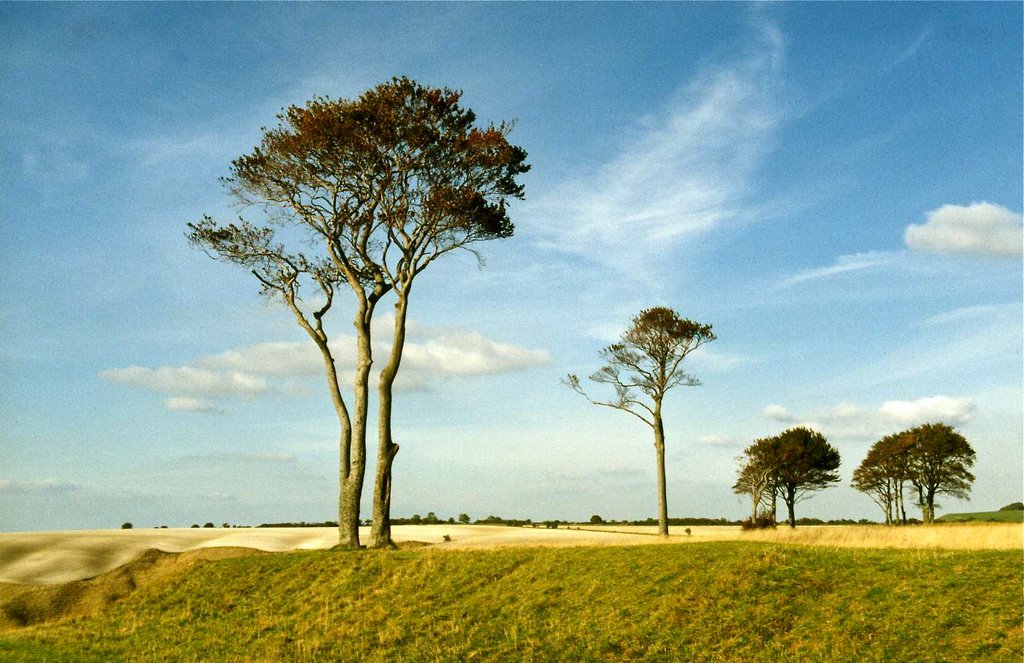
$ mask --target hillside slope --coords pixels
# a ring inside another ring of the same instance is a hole
[[[69,622],[7,630],[0,634],[0,658],[7,660],[532,660],[921,660],[938,654],[944,660],[1020,660],[1024,649],[1021,620],[1022,555],[1020,551],[973,552],[810,548],[754,543],[709,543],[705,544],[585,548],[513,548],[487,551],[431,550],[281,553],[197,562],[145,585],[98,615]]]

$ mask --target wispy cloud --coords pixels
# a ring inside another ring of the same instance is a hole
[[[784,51],[781,34],[770,25],[762,26],[744,60],[705,68],[687,84],[667,107],[632,130],[620,152],[589,176],[563,185],[529,207],[537,231],[553,246],[606,262],[618,259],[635,267],[635,256],[656,257],[683,240],[728,224],[744,222],[753,218],[750,203],[755,174],[774,142],[775,134],[785,116],[777,97]]]
[[[926,222],[921,225],[908,225],[904,237],[906,245],[912,250],[949,255],[961,255],[1002,258],[1020,258],[1024,252],[1024,228],[1021,214],[986,201],[965,206],[947,204],[926,213]]]
[[[927,26],[921,31],[915,39],[898,54],[891,64],[890,68],[894,68],[913,58],[918,52],[929,40],[932,34],[932,30],[931,26]]]
[[[899,254],[895,252],[870,251],[862,253],[841,256],[830,266],[804,269],[780,280],[775,285],[775,289],[785,289],[799,284],[833,278],[845,274],[873,269],[891,264],[898,259]]]

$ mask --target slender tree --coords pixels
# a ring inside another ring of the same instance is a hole
[[[439,257],[480,241],[511,236],[514,228],[506,212],[507,200],[524,196],[516,177],[528,170],[525,151],[507,142],[511,124],[477,126],[474,113],[460,105],[461,92],[425,87],[407,78],[397,78],[369,90],[353,101],[319,97],[281,113],[278,126],[265,132],[259,147],[232,162],[231,175],[224,180],[228,190],[242,206],[264,212],[262,225],[239,219],[238,223],[222,224],[209,217],[189,226],[188,239],[214,257],[248,267],[261,284],[263,293],[284,302],[320,351],[340,429],[340,467],[339,526],[342,546],[359,546],[359,507],[366,465],[366,442],[372,354],[371,322],[378,303],[387,295],[395,296],[393,340],[381,370],[378,385],[378,441],[371,538],[373,547],[390,546],[390,506],[393,462],[399,449],[392,432],[393,387],[401,365],[411,292],[415,278]],[[352,409],[343,396],[324,318],[340,290],[350,291],[355,301],[356,362]]]
[[[697,386],[701,382],[682,370],[683,360],[701,345],[716,339],[711,326],[682,318],[675,310],[665,307],[655,307],[644,310],[632,319],[632,325],[622,333],[620,342],[608,346],[600,352],[607,364],[589,377],[591,381],[612,386],[615,392],[615,399],[606,401],[593,400],[585,391],[576,375],[568,375],[564,381],[568,386],[596,405],[625,411],[642,421],[653,429],[657,463],[659,516],[659,534],[668,536],[667,494],[665,468],[665,435],[662,414],[663,401],[668,391],[677,386]]]
[[[976,454],[968,441],[959,432],[945,424],[937,423],[923,425],[906,432],[914,441],[909,450],[910,481],[917,490],[922,513],[922,519],[927,525],[935,521],[935,497],[941,493],[960,499],[967,499],[975,477],[969,470],[975,464]]]

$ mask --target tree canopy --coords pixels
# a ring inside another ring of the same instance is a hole
[[[840,455],[837,449],[827,442],[825,435],[805,427],[794,427],[776,436],[759,439],[746,448],[742,457],[738,480],[734,488],[737,492],[751,493],[755,498],[755,518],[759,502],[766,501],[766,496],[771,499],[773,515],[775,497],[781,498],[787,507],[789,526],[796,527],[795,504],[808,497],[812,492],[821,490],[839,481],[838,468],[840,464]]]
[[[378,384],[378,461],[374,492],[373,545],[390,545],[391,466],[398,447],[391,437],[392,388],[401,363],[409,296],[415,277],[439,257],[484,240],[510,237],[515,229],[507,213],[508,199],[523,198],[523,187],[515,179],[528,170],[525,151],[507,141],[512,124],[478,126],[474,112],[460,106],[461,92],[427,87],[407,78],[397,78],[372,88],[354,100],[317,97],[300,106],[286,108],[251,153],[235,159],[223,184],[244,209],[263,215],[260,224],[241,218],[235,223],[221,223],[208,216],[188,225],[190,242],[217,258],[244,266],[258,279],[264,294],[283,300],[322,354],[341,433],[339,521],[343,545],[358,545],[359,506],[365,465],[369,371],[373,361],[370,324],[377,304],[389,293],[396,295],[393,342]],[[324,318],[333,307],[338,290],[348,290],[354,298],[357,354],[352,411],[341,391]]]

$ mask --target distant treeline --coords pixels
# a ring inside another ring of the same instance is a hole
[[[493,515],[478,519],[472,520],[461,513],[458,521],[454,518],[442,519],[431,513],[424,517],[416,514],[411,517],[391,518],[391,525],[475,524],[488,525],[502,525],[512,527],[543,527],[551,529],[562,527],[592,525],[658,526],[658,519],[650,518],[639,520],[605,520],[596,515],[587,521],[563,520],[550,520],[534,521],[530,519],[505,518]],[[740,526],[742,521],[721,518],[693,517],[669,518],[669,526]],[[868,519],[842,519],[824,520],[816,518],[800,518],[796,521],[798,525],[856,525],[879,524]],[[310,522],[291,522],[265,523],[256,526],[260,528],[333,527],[338,527],[337,521]],[[366,527],[372,524],[372,520],[365,520],[360,523]]]

